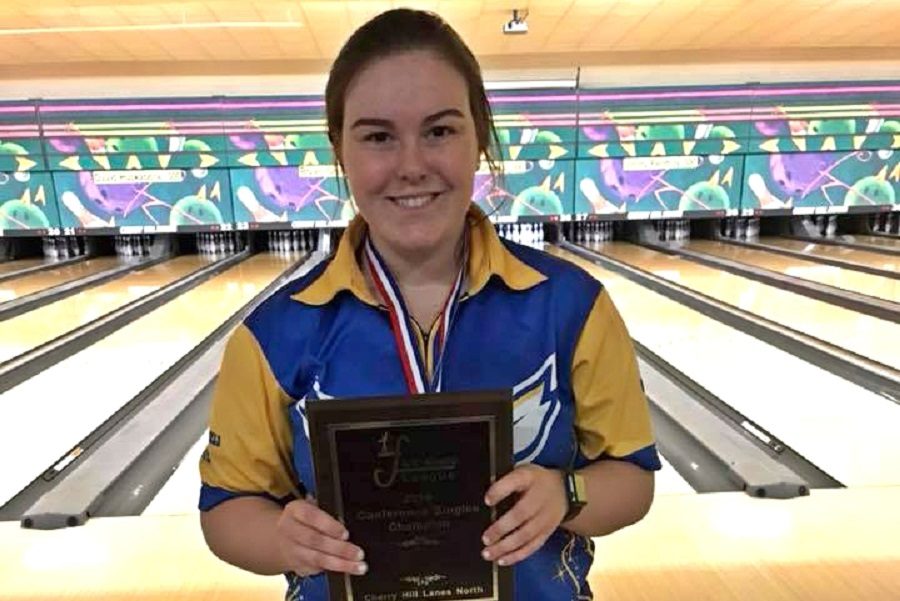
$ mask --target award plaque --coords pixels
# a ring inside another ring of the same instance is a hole
[[[310,401],[307,407],[319,506],[342,522],[350,533],[350,541],[364,550],[369,572],[361,576],[328,572],[330,600],[371,601],[434,600],[451,601],[512,601],[512,569],[482,559],[482,535],[504,509],[485,505],[484,496],[491,484],[513,468],[512,407],[510,392],[444,393],[394,398]]]

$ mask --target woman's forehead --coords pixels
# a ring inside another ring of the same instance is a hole
[[[446,109],[456,109],[466,116],[470,115],[468,104],[468,87],[462,74],[447,62],[430,51],[415,51],[388,56],[374,61],[363,68],[348,87],[345,99],[345,124],[352,124],[357,118],[373,118],[400,121],[412,120],[419,121]]]

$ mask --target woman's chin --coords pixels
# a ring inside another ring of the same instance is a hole
[[[395,252],[410,255],[418,253],[427,254],[432,252],[440,246],[442,237],[433,232],[419,232],[408,230],[396,233],[385,239],[385,242],[390,245]]]

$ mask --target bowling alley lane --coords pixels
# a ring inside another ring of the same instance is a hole
[[[0,283],[0,302],[5,302],[69,282],[111,269],[119,265],[119,259],[115,257],[99,257],[59,267],[51,268],[32,274],[6,281]]]
[[[298,255],[260,254],[240,263],[194,288],[109,336],[0,395],[0,472],[0,505],[16,494],[38,474],[59,459],[108,417],[126,403],[296,262]]]
[[[821,301],[696,263],[685,259],[624,242],[610,242],[588,247],[610,257],[739,308],[850,351],[893,368],[900,368],[900,348],[897,343],[900,338],[900,325],[865,315]]]
[[[144,511],[142,515],[171,515],[189,513],[197,511],[200,487],[199,470],[199,460],[208,440],[208,430],[192,446],[176,470]],[[656,495],[697,494],[665,458],[661,456],[662,470],[656,473],[655,484]]]
[[[210,259],[194,255],[184,255],[146,269],[129,273],[124,276],[54,302],[11,319],[0,322],[0,362],[3,362],[68,332],[176,281],[183,278],[209,264]]]
[[[857,235],[852,235],[853,242],[866,245],[879,247],[894,250],[900,250],[900,236],[889,237],[883,236]]]
[[[759,240],[760,244],[778,247],[810,255],[811,258],[820,257],[839,260],[871,267],[887,271],[900,272],[900,257],[891,256],[868,251],[841,246],[826,244],[819,244],[787,238],[775,237],[766,237]]]
[[[812,259],[806,260],[737,245],[708,240],[693,240],[684,247],[689,250],[708,254],[806,280],[889,301],[900,302],[900,280],[875,275],[816,262]]]
[[[655,494],[660,495],[687,494],[696,494],[696,492],[680,474],[675,469],[664,456],[660,455],[660,460],[663,468],[655,474]]]
[[[28,259],[12,260],[0,262],[0,276],[41,265],[46,261],[42,258],[36,259]]]
[[[739,330],[730,327],[572,254],[550,247],[550,252],[581,266],[604,284],[634,338],[748,418],[767,430],[814,464],[848,486],[900,485],[900,406]]]

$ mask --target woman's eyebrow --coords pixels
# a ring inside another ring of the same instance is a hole
[[[389,128],[393,127],[393,122],[387,119],[371,118],[360,118],[353,123],[350,129],[367,126],[372,127],[376,127]],[[463,112],[455,108],[449,108],[437,112],[426,117],[423,121],[426,124],[432,123],[439,120],[444,117],[450,116],[464,118]]]

